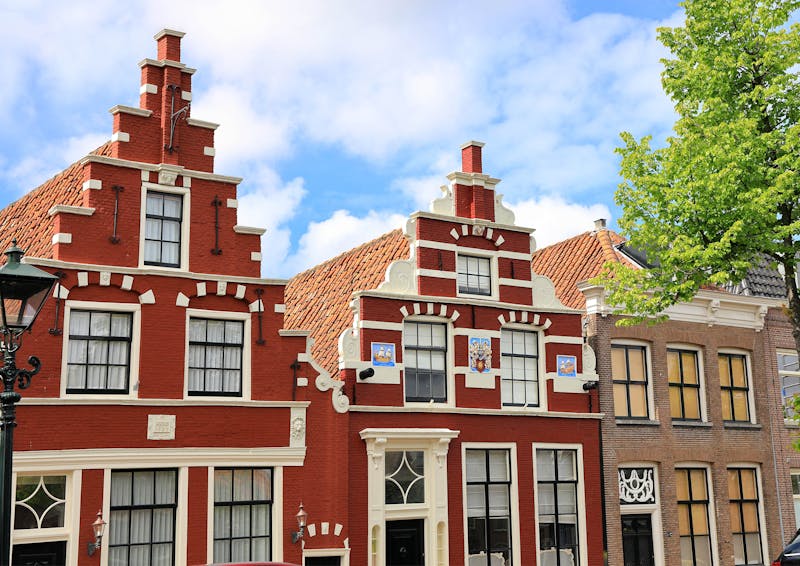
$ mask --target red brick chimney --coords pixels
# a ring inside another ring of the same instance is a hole
[[[485,144],[477,141],[469,141],[461,146],[462,154],[462,171],[447,176],[453,183],[453,192],[456,216],[494,221],[495,217],[494,199],[495,195],[494,187],[498,181],[482,173],[482,149]]]

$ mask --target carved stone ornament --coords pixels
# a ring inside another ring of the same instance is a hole
[[[164,185],[170,186],[174,186],[178,175],[179,174],[175,171],[163,169],[159,171],[159,184]]]
[[[622,468],[618,470],[619,484],[620,504],[655,504],[654,470],[651,468]]]
[[[305,437],[306,425],[305,421],[302,417],[297,417],[291,421],[291,438],[294,440],[301,440]]]

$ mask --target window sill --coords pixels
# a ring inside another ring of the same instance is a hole
[[[723,425],[725,429],[759,430],[763,429],[761,425],[757,423],[745,422],[724,422]]]
[[[659,426],[662,424],[658,421],[646,419],[638,419],[620,418],[616,418],[615,422],[617,425],[628,426]]]
[[[714,425],[712,423],[704,421],[690,421],[672,420],[673,427],[682,428],[710,428]]]

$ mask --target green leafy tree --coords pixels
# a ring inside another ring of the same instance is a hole
[[[687,0],[681,3],[687,13],[684,27],[658,29],[660,41],[671,51],[671,58],[663,60],[662,85],[672,99],[678,115],[673,134],[662,148],[652,148],[650,136],[637,141],[630,133],[622,133],[621,183],[615,197],[623,212],[619,225],[633,247],[643,250],[656,266],[642,270],[610,265],[601,278],[611,293],[610,301],[634,316],[629,321],[638,322],[678,302],[690,300],[703,284],[722,284],[741,281],[750,265],[766,256],[783,269],[794,338],[800,352],[800,302],[796,281],[800,235],[800,26],[787,24],[800,4],[798,0]]]

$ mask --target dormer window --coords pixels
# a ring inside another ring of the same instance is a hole
[[[492,295],[491,258],[466,255],[459,255],[457,261],[457,276],[458,292],[462,294],[488,296]]]
[[[180,267],[181,257],[181,232],[183,195],[148,191],[146,199],[146,208],[144,254],[144,264],[168,267]]]

